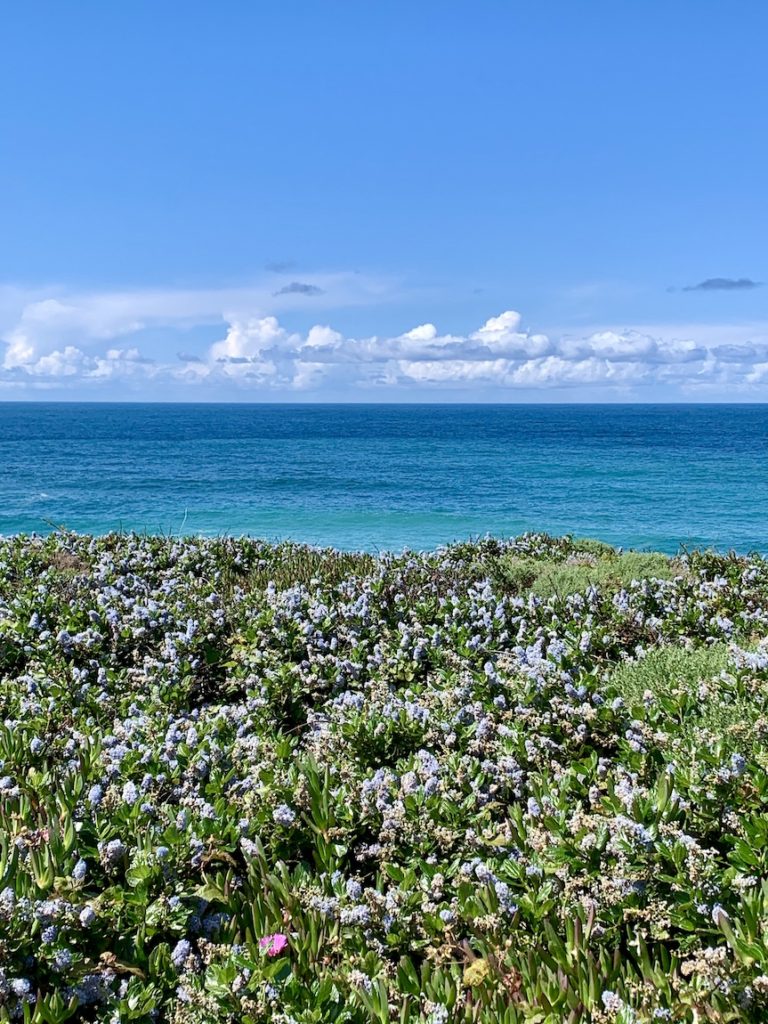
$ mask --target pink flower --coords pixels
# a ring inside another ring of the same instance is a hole
[[[259,946],[263,950],[271,957],[277,956],[283,953],[286,949],[288,945],[288,938],[285,934],[279,933],[266,936],[260,939]]]

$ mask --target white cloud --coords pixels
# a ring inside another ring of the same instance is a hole
[[[301,351],[322,352],[337,352],[343,347],[344,341],[343,335],[327,326],[316,325],[311,328],[307,335],[306,340],[301,347]]]
[[[40,353],[70,344],[84,347],[151,328],[176,329],[204,324],[245,323],[268,313],[297,309],[305,311],[361,305],[386,300],[393,287],[391,282],[359,273],[305,274],[308,285],[318,289],[317,294],[288,294],[277,296],[273,294],[278,275],[246,287],[210,289],[133,289],[99,292],[73,292],[61,287],[24,289],[16,286],[0,286],[0,331],[6,344],[2,365],[7,369],[28,364]]]
[[[77,389],[112,384],[163,396],[164,388],[194,386],[196,398],[213,388],[217,394],[288,394],[295,390],[318,397],[332,390],[352,395],[351,389],[375,389],[380,397],[396,391],[498,397],[554,391],[654,398],[654,386],[684,397],[685,393],[760,396],[768,383],[768,325],[640,325],[631,330],[600,324],[578,335],[529,331],[517,311],[505,310],[464,333],[442,333],[433,322],[423,322],[397,335],[346,336],[326,322],[318,322],[305,332],[288,331],[278,318],[279,309],[300,305],[305,310],[347,307],[382,295],[383,285],[356,275],[318,275],[310,280],[324,294],[274,297],[274,281],[249,289],[128,291],[77,295],[60,289],[24,291],[0,286],[0,384],[17,389]],[[221,325],[219,340],[196,350],[174,340],[192,327]],[[173,349],[185,352],[172,358],[159,356],[152,339],[161,332]]]
[[[418,342],[429,342],[437,337],[437,328],[432,323],[426,323],[410,330],[403,335],[403,339]]]
[[[73,346],[67,346],[62,350],[56,350],[31,361],[22,367],[33,376],[58,377],[66,377],[86,374],[93,364],[80,350]]]
[[[481,382],[485,383],[497,381],[508,376],[510,369],[514,364],[507,360],[485,360],[475,361],[463,359],[449,359],[451,360],[398,361],[398,367],[401,375],[407,379],[421,383],[472,383]]]
[[[243,363],[262,362],[261,355],[266,350],[285,346],[290,338],[274,316],[257,319],[255,318],[242,322],[238,320],[231,324],[224,339],[214,344],[210,350],[210,356],[215,362],[232,363]]]
[[[399,367],[402,374],[409,379],[423,383],[480,383],[503,388],[540,388],[603,384],[622,385],[641,381],[651,369],[642,363],[617,362],[593,357],[579,360],[572,360],[553,355],[518,361],[508,359],[431,361],[418,362],[400,361]]]
[[[515,311],[506,311],[500,315],[489,319],[479,330],[470,335],[470,340],[488,349],[490,353],[498,357],[517,358],[534,358],[544,356],[552,350],[549,339],[544,334],[531,334],[520,331],[521,315]]]
[[[304,361],[297,361],[294,365],[294,375],[291,382],[293,388],[300,390],[309,389],[318,386],[326,375],[328,370],[328,365],[323,363]]]
[[[620,334],[612,331],[603,331],[581,338],[564,338],[558,347],[563,357],[571,359],[581,359],[593,356],[612,361],[635,360],[654,361],[659,352],[659,345],[653,337],[633,331]]]

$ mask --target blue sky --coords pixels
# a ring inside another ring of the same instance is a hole
[[[764,60],[768,5],[754,2],[500,2],[197,2],[31,2],[6,5],[0,55],[0,214],[0,397],[8,398],[223,400],[764,400],[768,393],[767,114]]]

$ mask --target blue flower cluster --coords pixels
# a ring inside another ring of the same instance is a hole
[[[675,559],[624,554],[594,543],[538,535],[454,545],[431,553],[371,556],[244,539],[181,539],[123,535],[94,538],[63,533],[0,540],[0,1021],[276,1022],[539,1023],[768,1020],[768,564],[762,558],[692,552]]]

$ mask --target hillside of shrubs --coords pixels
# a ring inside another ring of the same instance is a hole
[[[456,544],[432,552],[373,556],[246,539],[204,539],[115,534],[97,538],[59,533],[0,539],[0,1021],[172,1022],[176,1024],[518,1024],[767,1021],[768,1011],[768,562],[761,557],[684,551],[674,558],[544,535]]]

